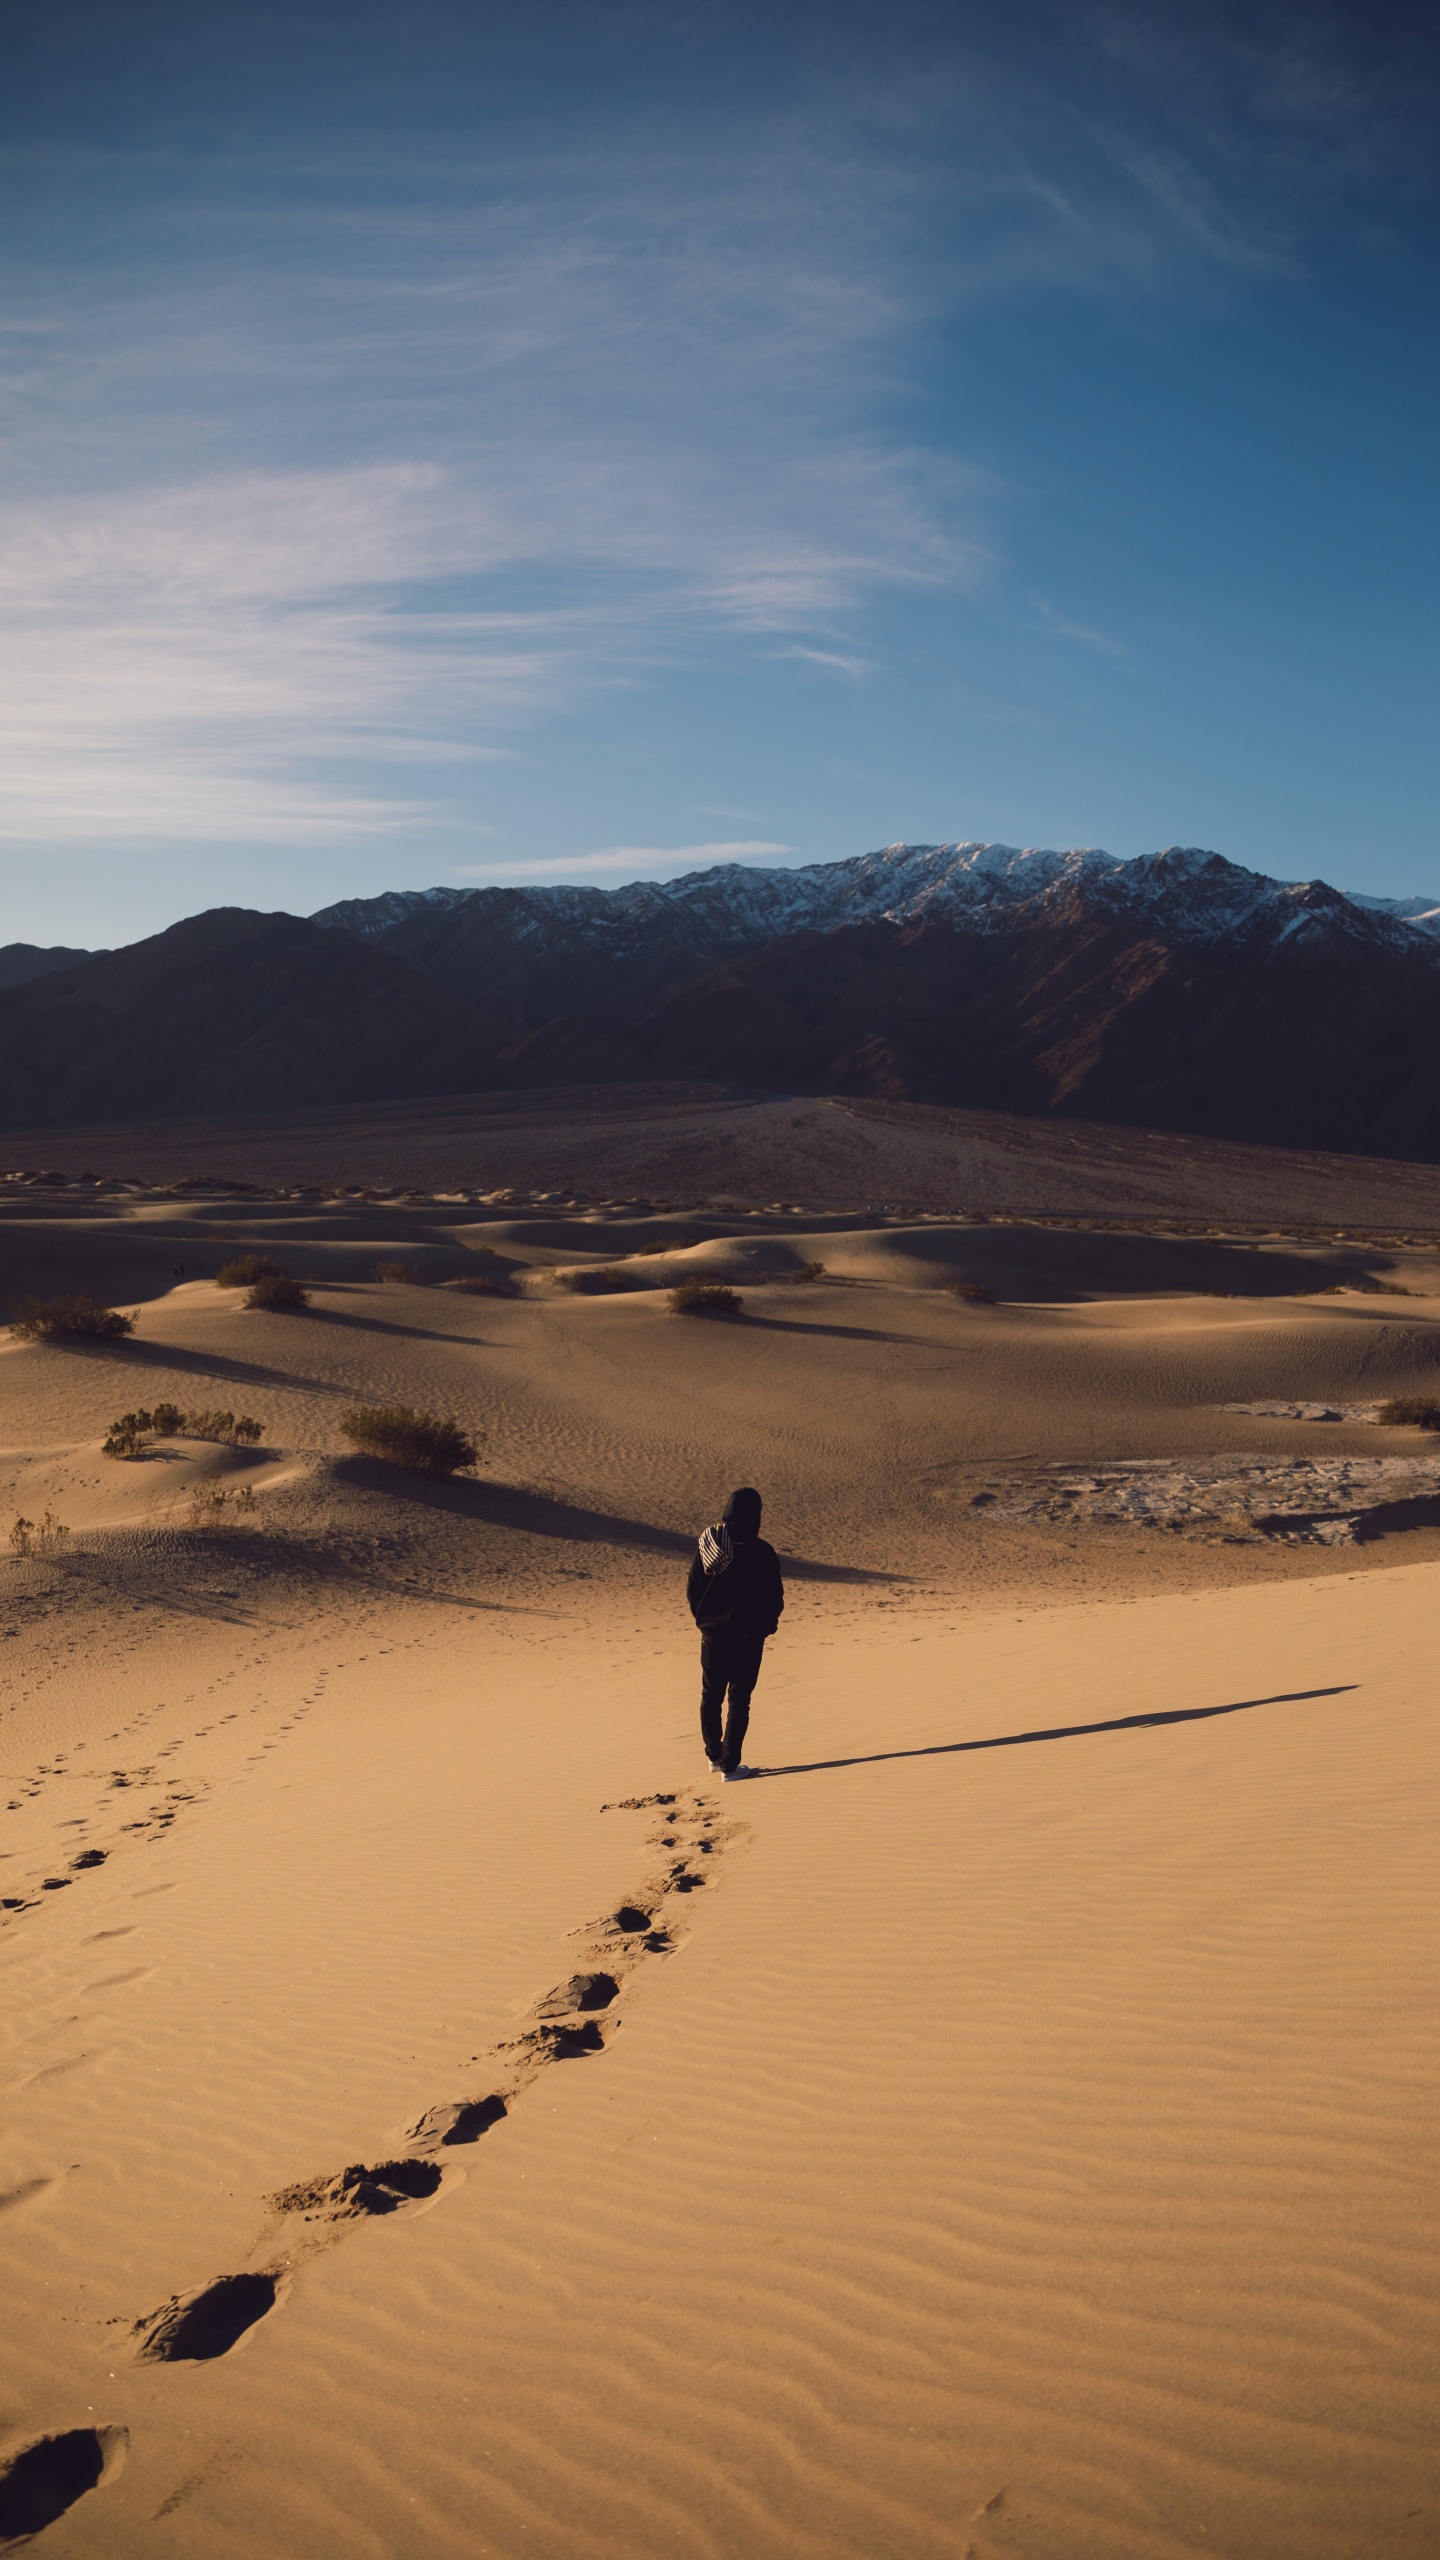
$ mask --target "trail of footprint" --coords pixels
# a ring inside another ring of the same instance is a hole
[[[663,1914],[666,1899],[698,1890],[710,1880],[705,1865],[746,1826],[722,1820],[702,1799],[667,1794],[627,1801],[613,1810],[656,1810],[661,1817],[649,1843],[663,1858],[644,1888],[574,1934],[592,1960],[535,2002],[520,2033],[495,2048],[495,2075],[505,2086],[432,2105],[401,2136],[410,2150],[374,2164],[355,2163],[279,2190],[267,2200],[273,2212],[308,2226],[308,2248],[331,2246],[350,2222],[427,2209],[462,2173],[435,2161],[434,2152],[472,2144],[508,2116],[513,2102],[543,2070],[558,2062],[603,2052],[622,2022],[615,2011],[631,1974],[649,1958],[674,1953],[678,1943]],[[290,2244],[281,2263],[248,2275],[224,2276],[135,2323],[140,2358],[163,2362],[212,2360],[230,2352],[282,2299],[301,2246]]]

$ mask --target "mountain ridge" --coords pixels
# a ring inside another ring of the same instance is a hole
[[[503,887],[391,893],[302,917],[218,908],[116,952],[76,960],[0,992],[0,1125],[22,1128],[159,1114],[219,1115],[561,1085],[709,1080],[740,1087],[939,1103],[1440,1162],[1440,915],[1428,901],[1362,902],[1318,882],[1278,883],[1199,848],[1174,848],[1124,864],[1095,848],[1058,852],[974,845],[894,846],[841,863],[759,873],[737,865],[614,890]]]
[[[1323,881],[1283,882],[1236,864],[1209,849],[1171,845],[1152,855],[1121,859],[1095,847],[1059,851],[968,840],[942,845],[895,843],[866,854],[782,870],[735,864],[714,866],[667,882],[634,882],[612,889],[504,884],[473,888],[439,887],[336,902],[309,920],[368,939],[388,939],[467,920],[493,919],[514,934],[594,934],[621,945],[681,920],[713,947],[751,947],[780,933],[870,922],[912,923],[928,916],[995,932],[1074,893],[1205,941],[1249,932],[1304,933],[1319,919],[1363,938],[1378,934],[1402,946],[1414,940],[1440,945],[1440,901],[1425,896],[1393,901],[1337,890]]]

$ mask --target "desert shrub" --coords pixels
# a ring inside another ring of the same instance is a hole
[[[135,1319],[81,1292],[45,1300],[28,1298],[18,1303],[10,1329],[19,1340],[47,1342],[81,1337],[113,1339],[132,1333]]]
[[[945,1293],[967,1302],[981,1304],[995,1304],[994,1292],[986,1285],[978,1282],[958,1281],[947,1284]]]
[[[817,1281],[825,1275],[825,1265],[819,1261],[811,1261],[787,1276],[792,1285],[801,1285]]]
[[[630,1276],[616,1267],[591,1267],[554,1273],[554,1285],[573,1294],[614,1294],[626,1292],[635,1285]]]
[[[161,1402],[153,1410],[141,1409],[125,1414],[110,1425],[101,1449],[104,1455],[127,1459],[141,1456],[152,1438],[182,1436],[231,1445],[253,1445],[264,1436],[261,1421],[225,1410],[203,1410],[186,1413],[173,1404]]]
[[[277,1268],[257,1278],[248,1288],[244,1303],[246,1310],[301,1311],[309,1306],[309,1293],[296,1278]]]
[[[50,1556],[63,1550],[71,1531],[47,1508],[39,1525],[17,1514],[9,1534],[9,1544],[19,1558],[34,1555]]]
[[[417,1271],[411,1266],[399,1260],[381,1260],[372,1265],[372,1276],[381,1282],[417,1285],[422,1285],[424,1275]]]
[[[285,1276],[283,1267],[274,1257],[259,1251],[251,1251],[223,1265],[217,1275],[216,1285],[223,1287],[251,1287],[264,1278],[275,1276]]]
[[[143,1454],[154,1428],[151,1414],[144,1409],[124,1415],[110,1425],[102,1446],[102,1453],[116,1458],[133,1459]]]
[[[514,1298],[518,1293],[510,1282],[497,1276],[466,1275],[441,1282],[440,1287],[459,1293],[480,1296]]]
[[[1422,1396],[1404,1396],[1390,1399],[1381,1406],[1378,1418],[1380,1423],[1386,1425],[1411,1425],[1426,1429],[1440,1431],[1440,1401]]]
[[[340,1417],[340,1432],[362,1454],[383,1459],[410,1472],[441,1480],[476,1464],[477,1450],[467,1433],[452,1419],[402,1405],[352,1409]]]
[[[186,1414],[179,1426],[185,1436],[213,1442],[240,1446],[257,1444],[263,1437],[263,1423],[254,1417],[235,1415],[228,1410],[201,1410]],[[156,1408],[156,1428],[160,1428],[158,1418],[161,1408]]]
[[[735,1291],[725,1286],[696,1278],[681,1283],[668,1293],[668,1304],[671,1312],[690,1315],[725,1317],[741,1313],[743,1301]]]
[[[195,1529],[213,1529],[252,1524],[259,1512],[253,1489],[247,1485],[235,1490],[200,1485],[193,1490],[188,1504],[188,1525]]]

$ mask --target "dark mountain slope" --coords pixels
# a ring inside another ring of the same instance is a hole
[[[796,928],[696,969],[692,944],[730,930],[712,899],[692,936],[663,901],[659,914],[590,935],[591,893],[570,893],[536,920],[536,891],[518,904],[400,900],[382,935],[231,908],[0,995],[0,1124],[13,1128],[155,1115],[243,1113],[551,1085],[720,1081],[752,1090],[827,1092],[1081,1118],[1233,1138],[1440,1160],[1440,956],[1432,934],[1351,913],[1329,890],[1287,894],[1279,913],[1264,881],[1240,896],[1224,865],[1191,856],[1167,873],[1164,896],[1117,891],[1113,871],[1074,861],[1000,921],[997,905]]]
[[[225,1111],[461,1090],[494,1076],[494,1046],[473,1028],[466,1009],[393,955],[291,917],[224,908],[182,923],[155,937],[11,992],[0,1001],[0,1117],[9,1126],[170,1111]]]
[[[1290,1144],[1339,1146],[1428,1157],[1440,1154],[1440,973],[1426,954],[1374,951],[1364,967],[1323,941],[1216,956],[1179,949],[1081,903],[1029,932],[976,935],[941,925],[868,925],[826,935],[794,934],[671,990],[621,1031],[609,1009],[531,1036],[508,1062],[517,1082],[705,1074],[774,1089],[825,1091],[1075,1116]]]
[[[60,946],[37,946],[23,941],[0,946],[0,992],[82,963],[97,955],[87,950]]]

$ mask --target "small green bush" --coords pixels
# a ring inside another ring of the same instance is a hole
[[[48,1342],[78,1338],[114,1339],[128,1335],[134,1330],[134,1319],[81,1292],[45,1300],[30,1298],[19,1302],[12,1320],[11,1331],[19,1340]]]
[[[728,1317],[741,1313],[743,1301],[735,1291],[725,1286],[696,1278],[682,1282],[668,1293],[668,1303],[671,1313],[717,1317]]]
[[[478,1453],[470,1437],[454,1420],[406,1406],[393,1406],[353,1409],[340,1416],[340,1432],[362,1454],[381,1459],[416,1474],[439,1480],[476,1465]]]
[[[1403,1396],[1387,1400],[1380,1408],[1378,1419],[1382,1425],[1409,1425],[1440,1432],[1440,1400],[1418,1396]]]
[[[244,1305],[247,1310],[287,1311],[301,1311],[309,1307],[309,1293],[296,1278],[278,1268],[255,1279],[246,1294]]]
[[[985,1283],[958,1281],[946,1285],[946,1293],[966,1302],[981,1304],[995,1304],[994,1292]]]

